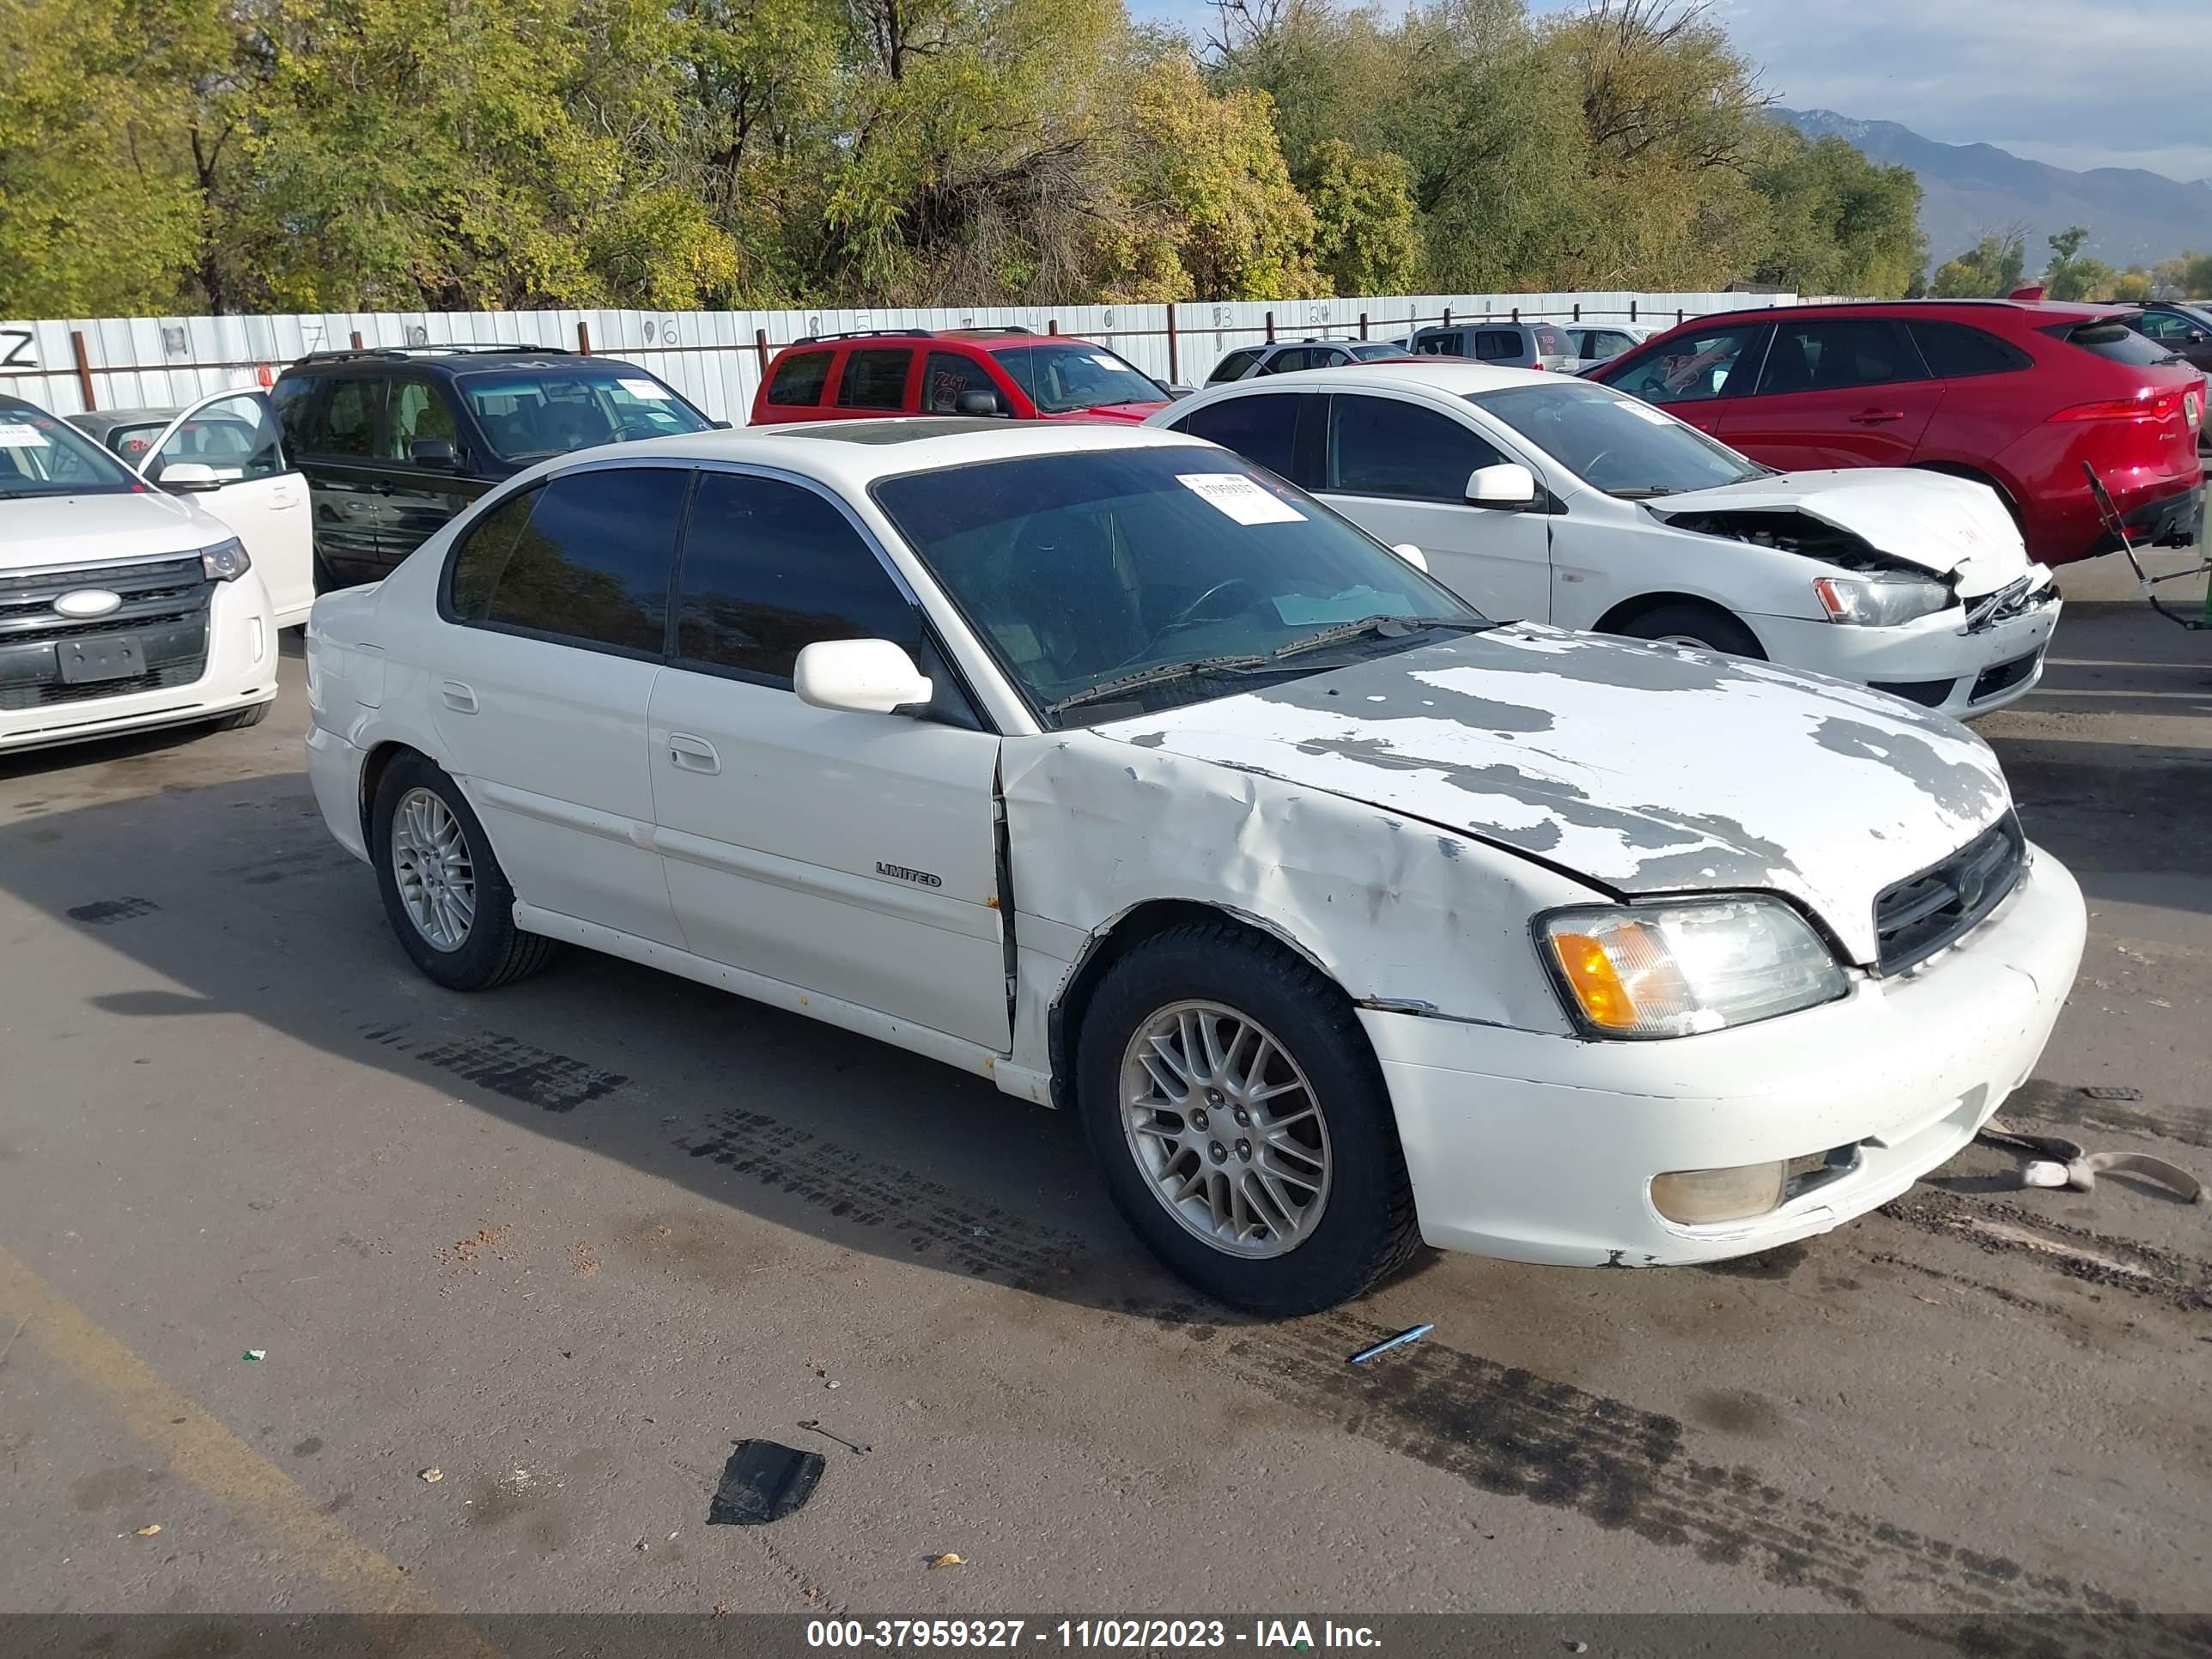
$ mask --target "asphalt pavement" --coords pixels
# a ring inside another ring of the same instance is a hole
[[[1978,1146],[1886,1211],[1803,1245],[1711,1270],[1569,1271],[1431,1255],[1356,1308],[1287,1324],[1255,1324],[1198,1301],[1142,1255],[1103,1200],[1073,1121],[896,1051],[645,969],[576,952],[525,984],[463,999],[421,980],[388,934],[370,874],[328,840],[300,769],[306,699],[295,655],[273,718],[250,732],[143,738],[0,763],[0,1613],[356,1611],[1212,1614],[1343,1611],[2008,1613],[2063,1634],[2118,1607],[2195,1614],[2212,1601],[2212,1212],[2108,1176],[2091,1193],[2017,1189],[2013,1155]],[[2070,603],[2043,688],[1989,723],[2032,833],[2075,868],[2091,899],[2090,954],[2051,1046],[2008,1119],[2104,1149],[2155,1152],[2212,1177],[2212,641],[2151,617],[2110,560],[2063,573]],[[755,1437],[822,1451],[827,1468],[808,1505],[768,1528],[704,1524],[732,1443]],[[1382,1334],[1432,1321],[1429,1337],[1359,1369],[1345,1358]],[[2147,1641],[2190,1651],[2186,1629],[2159,1626]]]

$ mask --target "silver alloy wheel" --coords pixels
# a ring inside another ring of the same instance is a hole
[[[1255,1259],[1280,1255],[1302,1243],[1318,1224],[1328,1199],[1332,1170],[1329,1137],[1315,1091],[1290,1053],[1257,1022],[1228,1006],[1207,1001],[1182,1001],[1161,1008],[1139,1027],[1126,1049],[1121,1073],[1123,1126],[1129,1150],[1158,1201],[1187,1231],[1224,1254]]]
[[[432,790],[418,787],[407,791],[395,805],[392,826],[391,859],[400,900],[418,934],[441,952],[457,951],[465,945],[471,930],[476,904],[476,888],[471,853],[460,822],[444,800]]]
[[[1721,648],[1704,640],[1685,635],[1669,635],[1656,637],[1652,642],[1707,651],[1717,651]]]

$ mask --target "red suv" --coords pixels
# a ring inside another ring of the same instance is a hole
[[[1140,422],[1170,401],[1170,390],[1103,347],[1071,337],[1015,329],[940,331],[901,329],[805,337],[778,354],[755,396],[750,421],[759,424],[905,415],[1003,416],[1023,419]]]
[[[1755,459],[1783,470],[1905,465],[1965,476],[1995,485],[2021,523],[2031,556],[2052,565],[2111,550],[2118,544],[2102,527],[2081,464],[2095,467],[2137,543],[2184,544],[2201,532],[2204,498],[2197,434],[2206,417],[2204,382],[2196,369],[2129,327],[2126,314],[2106,307],[2007,301],[1874,302],[1772,308],[1711,315],[1685,323],[1590,372],[1589,377],[1664,408]]]

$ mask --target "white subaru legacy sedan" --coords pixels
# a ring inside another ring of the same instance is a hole
[[[191,500],[157,490],[67,422],[20,399],[0,396],[0,754],[165,726],[258,724],[276,694],[277,617],[248,547],[234,528]]]
[[[1838,676],[1962,718],[1990,714],[2033,690],[2062,606],[2048,568],[2029,562],[2018,525],[1988,484],[1934,472],[1892,467],[1777,473],[1650,404],[1588,380],[1530,371],[1443,362],[1329,369],[1220,387],[1171,406],[1149,422],[1224,444],[1313,492],[1386,543],[1417,546],[1440,580],[1492,616],[1693,645]]]
[[[309,624],[310,776],[331,831],[372,866],[400,944],[437,983],[479,991],[538,968],[564,942],[696,978],[984,1075],[1009,1092],[1079,1110],[1121,1212],[1175,1271],[1223,1301],[1282,1315],[1352,1297],[1427,1243],[1545,1263],[1645,1265],[1727,1258],[1821,1231],[1893,1196],[1962,1146],[2036,1061],[2077,967],[2085,912],[2068,872],[2025,841],[1990,750],[1949,718],[1756,661],[1493,623],[1324,505],[1218,447],[1159,430],[940,418],[704,433],[563,456],[501,486],[378,585],[319,598]]]

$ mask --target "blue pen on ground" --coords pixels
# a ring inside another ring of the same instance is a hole
[[[1391,1350],[1418,1340],[1434,1329],[1433,1322],[1419,1324],[1399,1333],[1352,1355],[1348,1363],[1354,1364],[1364,1364]]]

